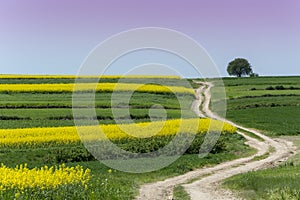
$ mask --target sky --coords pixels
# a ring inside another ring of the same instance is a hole
[[[219,69],[221,76],[227,76],[226,68],[228,63],[235,58],[240,57],[248,59],[256,73],[266,76],[277,75],[300,75],[300,0],[294,0],[201,0],[91,0],[87,1],[81,0],[1,0],[0,5],[0,74],[76,74],[84,60],[97,45],[114,34],[134,28],[149,27],[159,27],[171,29],[184,33],[198,42],[208,53]],[[114,66],[110,73],[124,73],[120,69],[126,64],[118,61],[118,65]],[[174,58],[173,64],[178,61]]]

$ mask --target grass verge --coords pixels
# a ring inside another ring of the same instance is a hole
[[[223,186],[235,191],[244,199],[268,199],[273,200],[277,199],[288,200],[298,200],[300,197],[300,181],[299,177],[300,167],[300,154],[298,153],[287,161],[278,167],[259,171],[250,172],[243,174],[234,176],[228,179],[224,182]],[[284,139],[293,141],[296,146],[300,148],[300,136],[285,136]]]
[[[190,196],[189,195],[185,190],[183,186],[176,186],[175,188],[174,186],[173,193],[173,200],[190,200]]]

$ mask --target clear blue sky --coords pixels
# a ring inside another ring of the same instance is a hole
[[[98,44],[109,36],[128,29],[148,26],[163,27],[177,30],[190,36],[202,45],[208,52],[219,68],[223,76],[227,76],[226,69],[227,63],[236,57],[243,57],[248,59],[256,72],[262,75],[300,75],[300,0],[281,0],[277,1],[269,0],[189,0],[185,1],[163,0],[154,0],[150,1],[142,0],[57,0],[46,1],[34,0],[1,0],[0,5],[0,73],[21,74],[76,74],[81,64],[90,51]],[[117,68],[113,73],[118,73]]]

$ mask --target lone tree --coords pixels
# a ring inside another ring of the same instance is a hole
[[[229,75],[233,75],[238,77],[242,77],[244,75],[249,75],[253,73],[252,68],[250,64],[246,59],[242,58],[236,58],[236,59],[232,61],[228,64],[227,71]]]

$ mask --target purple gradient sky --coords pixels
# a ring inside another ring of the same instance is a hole
[[[276,1],[270,0],[188,0],[184,1],[164,0],[154,0],[150,1],[142,0],[92,0],[88,1],[80,0],[53,0],[49,1],[33,0],[2,0],[0,4],[0,73],[47,74],[75,74],[83,61],[88,54],[95,46],[108,37],[121,31],[133,28],[149,26],[162,27],[174,29],[189,35],[201,44],[209,53],[219,68],[223,76],[227,75],[226,70],[227,63],[236,57],[244,57],[248,59],[256,72],[262,75],[300,75],[300,0],[280,0]]]

